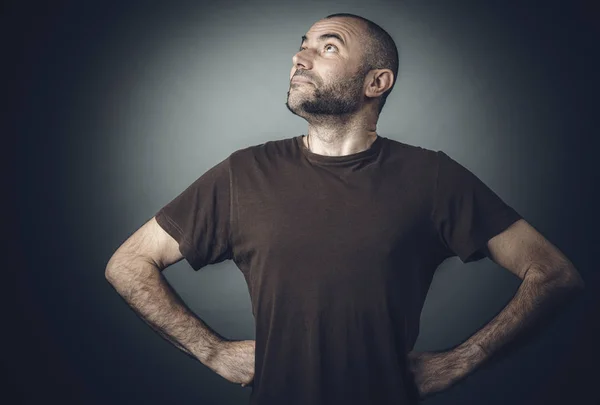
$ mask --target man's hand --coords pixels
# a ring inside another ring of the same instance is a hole
[[[476,346],[459,346],[449,351],[437,352],[415,352],[413,351],[408,353],[408,362],[409,370],[413,375],[415,383],[419,391],[420,398],[422,399],[430,395],[444,390],[452,386],[473,371],[475,366],[484,355],[482,351]]]
[[[212,356],[207,366],[230,382],[241,384],[243,387],[252,385],[255,369],[255,340],[248,340],[234,341],[224,340],[217,345],[214,356]]]

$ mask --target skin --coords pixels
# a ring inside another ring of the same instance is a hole
[[[560,307],[583,290],[585,283],[571,261],[557,248],[524,219],[520,219],[487,242],[484,251],[488,258],[523,281],[517,291],[504,308],[490,321],[465,341],[453,349],[437,352],[412,352],[408,354],[409,368],[422,399],[447,389],[466,377],[492,358],[499,358],[501,353],[525,343],[527,338],[531,338],[535,332],[540,332],[542,323],[548,322],[561,308]]]
[[[583,289],[584,283],[575,267],[557,248],[522,218],[488,241],[484,251],[490,259],[522,280],[520,287],[511,301],[492,320],[463,343],[450,350],[437,352],[408,352],[408,366],[421,398],[443,391],[458,382],[511,344],[522,341],[526,332],[530,332],[542,319],[555,312],[566,299]],[[368,148],[375,139],[377,118],[376,101],[393,83],[393,72],[383,69],[360,73],[364,45],[361,41],[362,21],[346,18],[335,18],[316,22],[305,35],[310,39],[303,44],[303,49],[294,55],[290,79],[297,75],[309,78],[313,83],[290,83],[287,104],[288,110],[308,121],[311,152],[324,155],[337,156],[357,153]],[[192,312],[169,286],[161,273],[167,267],[183,259],[177,242],[152,218],[127,239],[110,258],[105,271],[106,278],[134,311],[164,338],[229,381],[250,387],[254,378],[255,340],[229,340],[218,334]],[[347,42],[345,47],[333,39],[321,42],[315,40],[324,33],[337,33]]]
[[[292,113],[308,121],[308,134],[311,152],[323,155],[338,156],[353,154],[368,149],[377,137],[376,128],[378,117],[377,108],[378,98],[393,85],[394,73],[388,69],[375,69],[365,72],[363,65],[364,50],[366,45],[362,39],[365,35],[366,26],[364,22],[353,18],[337,17],[318,21],[312,25],[305,35],[307,39],[301,44],[301,48],[292,58],[293,65],[290,72],[290,85],[286,105]],[[322,34],[338,33],[343,39],[345,44],[334,38],[317,40]],[[294,75],[309,79],[312,83],[295,83],[291,81]]]
[[[217,333],[191,311],[169,285],[161,273],[168,267],[182,260],[183,256],[179,249],[178,242],[167,233],[153,217],[129,237],[114,253],[107,264],[104,276],[135,313],[161,336],[189,356],[199,361],[219,375],[231,382],[245,385],[251,383],[254,377],[255,340],[230,340]]]

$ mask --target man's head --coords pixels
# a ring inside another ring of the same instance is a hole
[[[290,78],[298,76],[308,79],[312,82],[291,82],[286,105],[289,110],[298,116],[317,118],[324,115],[350,115],[364,108],[372,108],[375,114],[379,115],[389,94],[395,85],[398,68],[398,52],[394,42],[387,32],[373,22],[356,15],[342,13],[328,16],[313,25],[302,39],[300,50],[294,55]]]

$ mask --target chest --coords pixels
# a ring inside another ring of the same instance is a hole
[[[236,223],[237,247],[246,258],[264,260],[275,260],[279,262],[310,261],[317,258],[328,260],[332,263],[350,264],[397,260],[411,254],[423,240],[428,226],[431,204],[427,197],[427,185],[412,178],[382,171],[339,174],[325,170],[305,173],[298,175],[292,169],[267,179],[255,178],[245,182],[245,186],[238,189],[236,199],[238,205]]]

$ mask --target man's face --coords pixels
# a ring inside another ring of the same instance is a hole
[[[365,72],[362,66],[362,59],[363,51],[360,39],[364,32],[363,23],[354,19],[337,17],[319,21],[313,25],[307,33],[299,51],[293,56],[293,66],[290,73],[290,85],[286,106],[293,113],[304,118],[326,115],[337,115],[350,114],[359,110],[362,106],[364,95],[364,84]],[[291,79],[298,76],[311,82],[295,82]],[[339,36],[341,40],[332,36]]]

